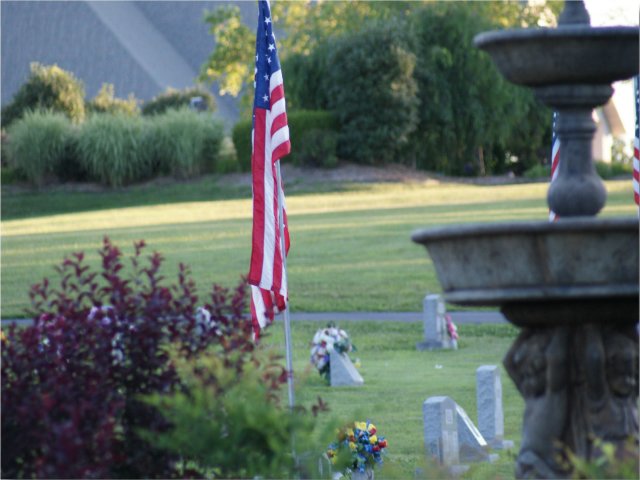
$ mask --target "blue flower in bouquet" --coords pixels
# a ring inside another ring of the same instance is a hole
[[[339,441],[330,445],[326,455],[334,464],[339,452],[346,449],[350,454],[350,462],[348,475],[352,472],[363,472],[367,469],[383,463],[382,457],[386,450],[387,444],[385,437],[380,436],[375,425],[368,421],[364,422],[354,422],[353,426],[344,429],[339,432]]]

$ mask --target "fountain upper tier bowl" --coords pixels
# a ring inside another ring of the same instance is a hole
[[[498,69],[512,83],[531,87],[570,84],[610,84],[615,81],[630,78],[638,73],[639,41],[639,32],[637,27],[602,27],[596,28],[585,25],[573,25],[553,28],[506,30],[481,33],[475,37],[474,42],[477,47],[489,53]]]
[[[601,219],[583,217],[562,219],[557,222],[534,222],[491,224],[475,224],[431,229],[414,232],[412,240],[427,247],[434,264],[447,301],[462,305],[519,305],[525,309],[509,320],[519,324],[539,323],[549,303],[565,303],[580,319],[586,313],[609,309],[612,301],[617,305],[616,310],[623,304],[637,312],[639,264],[638,241],[638,220],[633,218]],[[527,320],[529,312],[531,321]]]

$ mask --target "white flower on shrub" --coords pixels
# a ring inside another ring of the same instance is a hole
[[[209,331],[214,330],[216,335],[220,336],[221,332],[219,330],[217,321],[212,319],[211,314],[206,308],[202,307],[198,307],[195,317],[196,323],[194,333],[199,336]]]
[[[90,311],[87,318],[90,320],[95,320],[99,313],[102,313],[103,315],[101,322],[102,325],[106,326],[110,325],[113,320],[111,318],[115,316],[113,307],[105,305],[101,307],[93,306]]]
[[[114,308],[111,306],[106,305],[99,307],[93,306],[87,316],[88,320],[97,320],[101,315],[100,324],[105,327],[110,326],[116,317]],[[124,363],[125,359],[125,349],[123,341],[123,337],[120,332],[116,332],[113,337],[111,343],[112,350],[111,348],[112,365],[120,365]],[[135,328],[132,324],[129,327],[130,331]]]

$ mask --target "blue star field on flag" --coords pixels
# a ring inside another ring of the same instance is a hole
[[[272,72],[280,70],[280,63],[278,57],[270,10],[269,3],[264,1],[259,1],[259,14],[258,29],[256,39],[255,76],[254,81],[255,92],[254,101],[254,107],[268,109],[270,104],[269,91],[269,84]]]

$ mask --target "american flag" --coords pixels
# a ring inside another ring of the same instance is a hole
[[[255,339],[259,338],[261,329],[273,321],[274,313],[285,309],[288,295],[287,290],[286,260],[283,256],[281,234],[281,219],[284,225],[285,251],[289,251],[289,238],[282,185],[277,164],[279,159],[290,152],[290,145],[282,75],[272,25],[269,0],[260,0],[256,44],[252,143],[253,217],[252,251],[248,281],[251,286],[251,311]]]
[[[557,178],[558,173],[558,169],[560,158],[560,140],[557,134],[556,128],[557,126],[558,116],[557,112],[553,112],[552,133],[551,163],[551,183]],[[549,212],[549,220],[554,222],[557,218],[556,213],[551,210]]]
[[[636,115],[635,132],[634,145],[633,168],[633,186],[635,203],[640,206],[640,124],[639,126],[640,121],[639,117],[640,113],[640,91],[639,93],[640,85],[640,77],[636,76],[634,79],[635,101],[635,111]]]

